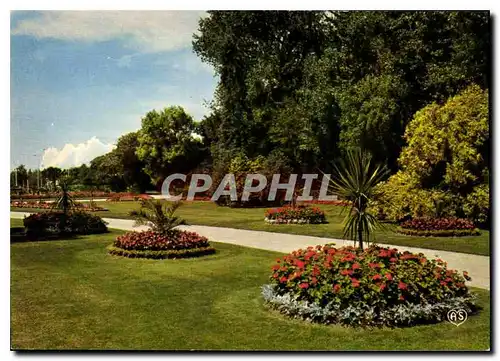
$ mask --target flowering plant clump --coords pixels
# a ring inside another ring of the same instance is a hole
[[[215,249],[210,246],[208,239],[194,232],[172,230],[167,234],[163,234],[155,231],[129,232],[117,237],[112,246],[108,247],[109,253],[122,256],[142,258],[176,258],[196,256],[214,253]]]
[[[478,229],[474,226],[473,222],[467,219],[455,218],[416,218],[402,222],[397,230],[400,233],[409,235],[428,236],[461,236],[476,235],[480,233]]]
[[[358,248],[348,247],[337,249],[329,245],[295,251],[278,260],[272,268],[271,283],[263,288],[263,295],[268,304],[286,314],[322,323],[336,323],[353,326],[409,326],[421,323],[436,322],[443,320],[450,309],[460,307],[471,313],[477,311],[473,296],[465,285],[465,281],[470,279],[466,271],[460,274],[456,271],[447,269],[447,264],[439,259],[434,260],[428,259],[422,254],[417,254],[373,246],[363,251]]]
[[[135,201],[145,199],[151,199],[153,198],[149,195],[145,194],[141,194],[127,193],[123,192],[125,193],[116,193],[111,195],[107,200],[108,201]]]
[[[11,207],[21,208],[42,209],[51,209],[55,206],[53,202],[35,201],[11,201]],[[89,211],[108,211],[105,208],[98,206],[93,201],[91,204],[85,203],[78,203],[74,202],[74,208]]]
[[[310,224],[315,224],[326,223],[326,219],[325,214],[322,210],[316,207],[311,207],[303,205],[297,206],[286,206],[278,208],[272,209],[267,210],[265,214],[265,221],[269,223],[281,224],[285,223]]]

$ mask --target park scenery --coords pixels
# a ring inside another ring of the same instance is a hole
[[[490,144],[489,115],[490,57],[490,14],[486,11],[164,11],[142,12],[100,11],[11,12],[11,111],[10,233],[11,271],[10,297],[12,350],[119,350],[430,351],[490,351]]]

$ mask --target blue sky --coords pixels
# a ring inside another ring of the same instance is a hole
[[[206,13],[190,11],[115,11],[25,12],[11,12],[11,167],[24,164],[35,169],[41,161],[43,166],[54,165],[64,167],[79,165],[109,151],[120,135],[140,128],[140,121],[147,111],[171,105],[182,105],[197,121],[209,112],[204,103],[212,99],[217,80],[211,67],[202,63],[192,51],[191,43],[192,35],[197,29],[197,20]]]

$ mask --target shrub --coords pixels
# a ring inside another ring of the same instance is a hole
[[[439,237],[462,236],[468,236],[480,234],[479,230],[474,226],[473,222],[467,219],[453,218],[415,218],[402,222],[396,231],[403,234],[414,236],[430,236]]]
[[[117,237],[113,245],[107,248],[110,254],[136,258],[153,258],[157,259],[166,258],[176,258],[197,256],[214,253],[215,249],[211,247],[207,238],[192,232],[173,230],[167,234],[163,234],[153,231],[133,232],[129,232]]]
[[[389,178],[387,182],[378,188],[378,202],[376,206],[380,216],[399,221],[408,217],[436,217],[436,204],[442,203],[438,217],[468,217],[479,224],[488,222],[489,214],[489,146],[490,142],[488,96],[488,91],[480,89],[477,85],[471,85],[459,94],[449,99],[442,105],[435,103],[428,105],[416,113],[405,129],[404,139],[407,144],[401,151],[398,161],[400,170]]]
[[[414,254],[393,249],[371,246],[363,251],[359,248],[347,247],[337,249],[329,245],[295,251],[278,260],[272,268],[271,284],[264,287],[263,292],[264,299],[273,307],[286,314],[322,323],[336,323],[353,326],[409,326],[421,323],[442,321],[449,310],[458,307],[463,308],[470,312],[475,312],[474,296],[470,294],[464,282],[471,279],[464,271],[462,276],[457,271],[447,269],[447,264],[439,259],[434,260],[428,259],[422,254]]]
[[[326,220],[325,213],[320,209],[316,207],[312,207],[303,205],[293,207],[289,206],[267,210],[265,214],[265,222],[280,224],[284,223],[313,224],[327,223]]]
[[[108,232],[106,224],[100,217],[89,213],[77,211],[64,214],[63,212],[54,211],[46,212],[36,213],[24,218],[24,224],[28,237],[34,239],[48,236],[79,235],[102,233]]]

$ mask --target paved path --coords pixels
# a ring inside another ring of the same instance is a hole
[[[352,245],[352,241],[328,238],[258,231],[254,231],[237,229],[196,225],[182,226],[180,228],[187,230],[196,232],[214,241],[286,253],[290,252],[296,249],[303,248],[320,244],[335,243],[337,247],[348,245]],[[472,278],[472,282],[466,282],[469,285],[490,290],[490,260],[488,256],[484,256],[469,254],[426,249],[411,247],[380,244],[380,246],[387,246],[396,248],[401,251],[409,251],[413,253],[422,253],[429,258],[440,258],[447,262],[449,267],[460,271],[466,270]],[[148,228],[144,226],[138,227],[133,227],[134,221],[130,220],[109,218],[102,218],[109,223],[107,227],[124,230],[143,230]],[[22,212],[10,212],[11,218],[22,218],[30,213]]]

